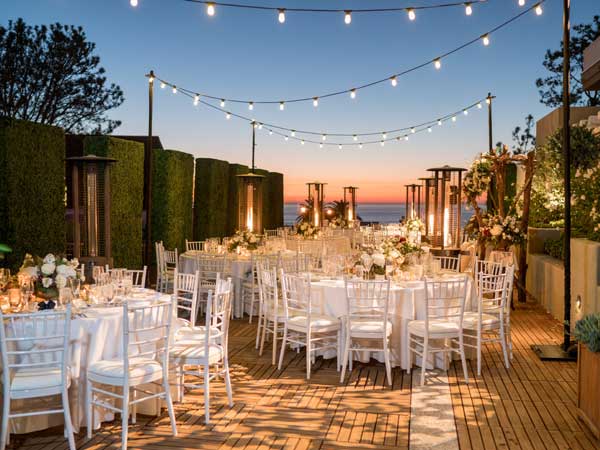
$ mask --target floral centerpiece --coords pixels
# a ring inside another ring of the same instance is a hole
[[[340,216],[336,216],[336,217],[330,220],[329,223],[329,227],[334,229],[343,228],[341,229],[348,228],[348,222],[344,217]]]
[[[18,274],[19,277],[31,279],[35,285],[35,295],[53,303],[53,300],[58,298],[60,289],[66,287],[70,279],[79,279],[84,282],[84,277],[80,272],[76,270],[79,265],[79,261],[75,258],[71,260],[61,256],[56,256],[52,254],[47,254],[43,259],[38,256],[33,256],[30,254],[26,254]]]
[[[303,221],[295,225],[295,230],[297,234],[305,239],[316,239],[320,234],[320,228],[314,226],[307,221]]]
[[[228,245],[228,252],[235,252],[242,249],[250,251],[256,250],[261,243],[261,239],[257,235],[250,231],[245,230],[241,230],[236,232],[234,236],[229,240]]]
[[[467,235],[472,239],[476,239],[481,242],[492,245],[496,250],[506,250],[512,246],[524,242],[526,235],[524,231],[521,227],[521,218],[511,215],[509,215],[503,218],[498,215],[490,215],[483,213],[481,217],[481,227],[474,216],[470,220],[465,229]]]

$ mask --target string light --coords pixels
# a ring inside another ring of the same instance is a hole
[[[430,134],[432,132],[432,128],[430,127],[428,127],[427,130]]]
[[[411,8],[407,9],[407,11],[409,20],[414,21],[416,18],[416,14],[413,8]]]
[[[166,83],[162,82],[161,81],[160,88],[163,89],[166,87]]]
[[[148,82],[151,83],[155,82],[154,81],[154,78],[151,74],[148,78]]]
[[[314,97],[313,100],[313,105],[314,107],[318,107],[319,101],[318,97]]]
[[[196,95],[194,98],[194,106],[197,106],[199,102],[200,97],[198,96],[200,95]]]
[[[340,144],[338,144],[338,149],[342,150],[340,149],[342,149],[342,145]]]
[[[356,141],[358,140],[358,138],[356,134],[354,135],[353,136],[353,140]]]
[[[228,121],[231,117],[231,113],[227,112],[226,114],[226,118]]]
[[[478,110],[479,109],[482,109],[482,105],[480,101],[477,105]]]
[[[385,141],[383,139],[380,144],[382,147],[385,145]]]
[[[319,145],[319,148],[323,148],[323,144],[321,142]]]
[[[173,86],[172,91],[173,94],[177,94],[177,87],[175,86]]]
[[[301,145],[304,145],[305,143],[305,141],[303,140],[301,140]]]
[[[468,115],[468,111],[469,110],[465,109],[464,108],[463,113],[465,116]]]
[[[489,38],[489,34],[486,34],[482,36],[482,41],[484,46],[488,46],[490,42]]]
[[[285,13],[285,9],[279,9],[278,12],[278,20],[281,24],[285,23],[286,18]]]
[[[273,134],[273,130],[269,130],[269,135],[272,135]]]
[[[253,128],[256,129],[258,127],[256,123],[256,122],[251,123],[253,124]]]
[[[258,127],[259,130],[263,128],[263,124],[261,122],[260,124],[259,122]]]
[[[519,0],[518,3],[519,6],[524,6],[526,2],[525,0]]]
[[[451,120],[454,122],[456,122],[457,118],[456,115],[453,115]]]
[[[285,103],[286,102],[282,101],[279,103],[279,107],[280,111],[283,111],[285,108]]]
[[[355,99],[356,97],[356,90],[354,87],[352,90],[351,88],[350,95],[351,99]]]
[[[408,141],[409,140],[409,136],[407,135],[405,135],[404,138],[405,141]]]
[[[541,4],[542,3],[538,3],[535,7],[535,12],[538,16],[542,15],[543,11]]]
[[[223,99],[221,99],[220,103],[220,107],[223,108],[225,107],[226,103],[227,102]]]
[[[442,124],[442,120],[440,119],[439,118],[437,122],[438,126],[441,126]]]
[[[465,3],[465,13],[467,16],[471,16],[473,11],[472,8],[471,3],[467,2],[469,3]]]
[[[382,138],[384,141],[387,137],[387,134],[388,133],[384,132],[382,134]]]
[[[345,24],[349,25],[352,21],[351,11],[347,10],[344,14],[344,20]]]
[[[248,108],[249,110],[253,110],[254,108],[254,104],[253,102],[249,102],[248,104]]]
[[[397,85],[397,78],[396,76],[392,76],[390,79],[390,80],[392,87],[396,87]]]
[[[485,100],[488,105],[491,103],[491,99],[488,97],[489,98],[485,98],[487,99]]]
[[[362,149],[363,145],[362,143],[359,143],[359,147],[358,145],[359,149]]]
[[[411,127],[411,131],[410,129],[411,133],[413,133],[413,135],[416,131],[414,127]]]
[[[322,137],[322,141],[325,141],[327,138],[326,134],[323,134]]]
[[[436,58],[434,61],[434,67],[439,70],[440,68],[441,70],[441,60],[440,58]]]
[[[130,5],[133,7],[137,7],[138,5],[138,0],[130,0]]]
[[[285,136],[284,138],[287,142],[289,138],[288,137],[288,136]]]
[[[215,4],[211,2],[210,2],[206,4],[207,6],[207,10],[206,8],[207,15],[212,17],[213,16],[215,15]]]
[[[294,131],[296,130],[291,130],[291,136],[294,137],[295,137],[296,132]]]

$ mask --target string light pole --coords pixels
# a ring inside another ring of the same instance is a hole
[[[143,202],[145,213],[145,233],[143,259],[145,265],[149,266],[152,259],[152,230],[151,221],[152,215],[152,182],[153,160],[153,102],[154,84],[155,76],[152,69],[148,74],[144,75],[148,78],[148,133],[144,151],[144,193]]]
[[[489,93],[486,98],[486,102],[488,106],[488,151],[492,153],[493,147],[493,130],[492,107],[492,102],[496,97]]]

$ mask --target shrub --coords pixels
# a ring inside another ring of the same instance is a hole
[[[574,333],[575,339],[582,344],[586,345],[591,352],[600,352],[600,313],[594,313],[586,316],[582,319],[576,322]]]
[[[203,240],[210,237],[224,237],[227,233],[227,224],[230,177],[229,176],[229,162],[208,158],[197,158],[196,165],[194,207],[194,240]]]
[[[48,253],[65,253],[66,248],[65,205],[65,138],[63,130],[59,128],[15,119],[0,118],[0,178],[2,185],[0,189],[0,241],[12,247],[13,252],[6,255],[6,264],[13,270],[20,266],[25,253],[44,255]]]
[[[558,239],[547,239],[544,243],[544,253],[552,257],[557,259],[564,260],[564,242],[562,237]]]
[[[167,150],[155,149],[153,166],[152,223],[152,242],[161,240],[167,248],[178,248],[181,252],[185,247],[185,239],[192,239],[192,222],[193,218],[192,197],[194,166],[194,159],[192,155],[174,150]]]
[[[87,136],[84,141],[84,154],[94,154],[98,156],[111,157],[117,160],[111,168],[111,193],[112,197],[111,210],[111,223],[112,254],[115,267],[141,268],[143,244],[142,235],[143,190],[144,180],[144,146],[140,143],[107,136]]]

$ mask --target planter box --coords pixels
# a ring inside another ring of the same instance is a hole
[[[578,348],[579,352],[578,361],[578,397],[577,404],[579,417],[590,429],[596,438],[600,438],[600,383],[597,382],[600,380],[600,353],[594,353],[588,350],[586,346],[579,344]]]

